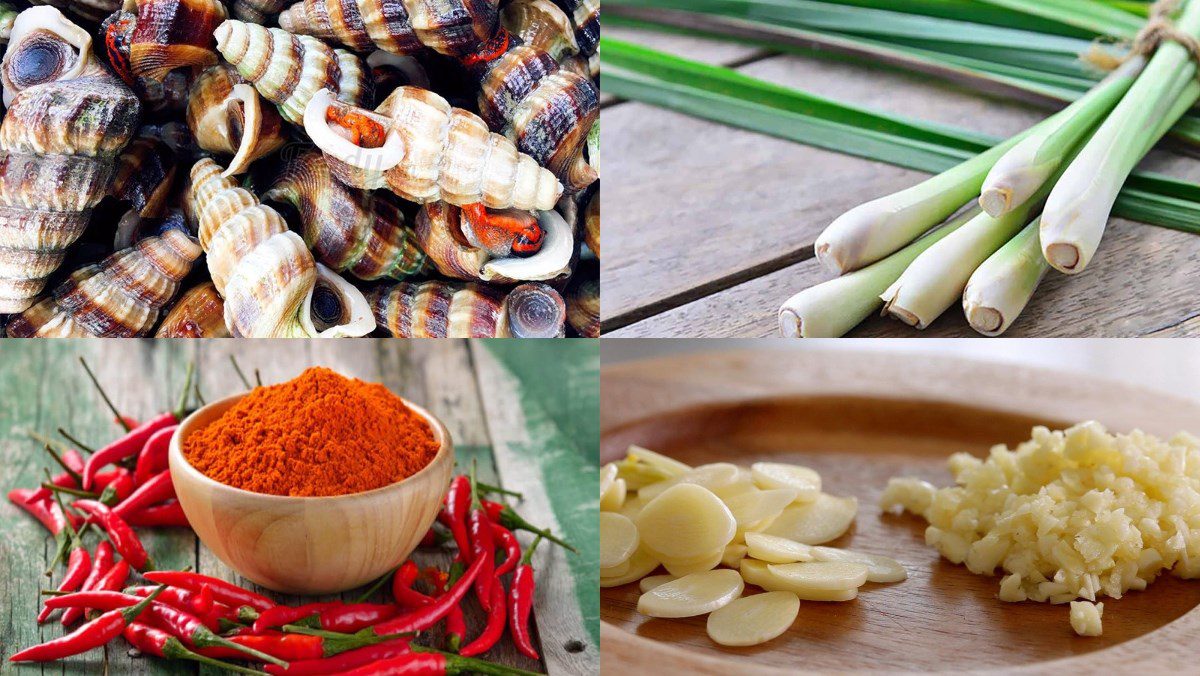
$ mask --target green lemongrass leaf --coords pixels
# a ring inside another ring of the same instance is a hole
[[[978,267],[969,279],[963,293],[963,309],[969,324],[978,332],[987,336],[999,336],[1007,330],[1027,305],[1037,287],[1050,267],[1042,254],[1038,234],[1040,219],[1035,219]]]
[[[824,99],[802,91],[768,83],[725,68],[699,63],[607,37],[602,38],[601,57],[605,68],[600,87],[606,92],[725,124],[860,157],[932,173],[941,172],[996,144],[998,139],[943,125],[922,123]],[[1200,185],[1160,175],[1134,172],[1112,210],[1116,216],[1200,235]],[[818,116],[831,110],[830,104],[840,108],[839,124]],[[787,101],[787,109],[747,101]],[[715,86],[728,93],[720,96],[706,89]],[[908,137],[907,124],[919,138]],[[821,106],[805,107],[814,100],[820,100]]]
[[[1056,22],[1073,26],[1095,33],[1118,38],[1132,39],[1145,23],[1144,19],[1130,14],[1124,10],[1096,2],[1080,2],[1076,0],[981,0],[986,3],[1015,10],[1032,15],[1050,19]]]
[[[872,314],[878,311],[883,304],[881,296],[900,276],[918,255],[966,223],[979,213],[978,208],[973,208],[889,256],[863,268],[800,291],[785,302],[780,308],[779,319],[780,330],[785,337],[825,338],[841,337]]]
[[[998,4],[992,5],[976,0],[820,0],[832,4],[849,5],[943,18],[1065,36],[1090,39],[1094,34],[1065,22],[1046,18],[1036,13],[1014,10]]]

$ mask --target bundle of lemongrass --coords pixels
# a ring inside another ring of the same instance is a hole
[[[913,187],[863,204],[838,217],[816,240],[816,257],[826,267],[842,276],[798,293],[782,305],[778,320],[784,336],[834,337],[843,335],[881,306],[884,313],[923,330],[960,297],[970,326],[986,336],[1000,335],[1016,320],[1050,267],[1070,275],[1083,271],[1096,252],[1118,193],[1137,163],[1200,97],[1196,66],[1200,53],[1200,0],[1159,0],[1127,59],[1106,78],[1065,109],[995,147]]]

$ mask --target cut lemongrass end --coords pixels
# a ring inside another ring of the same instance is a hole
[[[1013,189],[1005,185],[996,185],[994,186],[985,186],[979,200],[979,203],[984,212],[994,217],[999,216],[1009,211],[1013,202]]]
[[[973,329],[986,336],[997,336],[1004,333],[1025,308],[1049,267],[1043,256],[1038,239],[1039,224],[1036,219],[991,256],[971,275],[963,294],[964,313]]]
[[[899,251],[862,269],[803,290],[791,297],[781,306],[778,317],[781,334],[786,337],[818,338],[823,337],[841,337],[883,305],[879,295],[895,281],[919,254],[979,214],[979,209],[972,208]]]

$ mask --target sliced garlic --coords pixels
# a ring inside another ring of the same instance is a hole
[[[635,494],[631,496],[627,496],[618,512],[624,516],[635,521],[642,508],[646,504],[640,495]]]
[[[751,558],[747,558],[742,561],[739,569],[746,583],[753,584],[767,591],[788,591],[797,594],[802,600],[832,602],[836,602],[853,600],[857,595],[857,588],[841,591],[822,591],[796,585],[784,577],[775,574],[769,570],[769,564]]]
[[[610,567],[600,567],[600,574],[601,578],[612,577],[621,577],[628,573],[630,569],[630,562],[627,560],[618,563]]]
[[[672,575],[653,575],[642,578],[639,583],[639,587],[642,593],[646,593],[655,588],[679,578]]]
[[[706,465],[699,466],[683,474],[670,479],[645,486],[639,490],[639,494],[646,500],[652,500],[670,487],[681,484],[694,484],[713,491],[736,484],[740,475],[740,468],[730,463],[714,463]]]
[[[698,485],[685,483],[672,486],[644,506],[635,521],[644,545],[658,555],[679,561],[694,560],[723,548],[734,538],[736,523],[731,513],[721,500],[710,491]]]
[[[814,560],[813,547],[789,539],[763,533],[752,533],[746,533],[745,539],[748,550],[748,555],[756,559],[770,563],[785,563],[806,562]]]
[[[742,647],[758,645],[780,636],[793,624],[798,614],[800,601],[795,593],[779,591],[763,593],[737,599],[710,614],[707,620],[707,633],[712,640],[721,645]]]
[[[897,561],[888,557],[835,548],[818,546],[811,549],[813,559],[817,561],[836,561],[857,563],[867,566],[868,570],[867,581],[878,583],[890,583],[904,581],[907,577],[906,569]]]
[[[798,593],[803,591],[836,592],[856,589],[866,583],[868,574],[868,566],[858,563],[834,561],[832,562],[808,562],[784,564],[768,564],[768,570],[772,575],[782,579]]]
[[[607,463],[601,468],[600,475],[600,494],[602,497],[616,479],[618,474],[618,466],[614,463]]]
[[[602,512],[616,512],[620,510],[626,500],[627,494],[627,490],[626,483],[624,479],[617,478],[611,483],[606,491],[602,492],[600,499],[600,508]]]
[[[805,504],[794,504],[786,508],[764,532],[793,540],[804,544],[815,545],[822,544],[836,539],[846,533],[855,518],[857,510],[857,499],[852,497],[848,498],[839,498],[822,493],[815,501]]]
[[[612,568],[629,560],[638,548],[640,540],[638,530],[634,523],[626,517],[614,512],[601,512],[599,517],[600,549],[599,559],[601,569]]]
[[[721,558],[721,564],[734,569],[738,568],[742,559],[747,555],[747,547],[743,544],[732,543],[726,546]]]
[[[636,445],[631,445],[627,450],[627,457],[639,462],[643,462],[662,471],[671,476],[676,476],[691,470],[690,466],[677,460]]]
[[[605,588],[619,586],[640,580],[655,570],[659,565],[659,561],[643,548],[639,548],[626,563],[627,571],[619,575],[606,575],[601,570],[600,587]]]
[[[718,569],[689,575],[656,587],[639,598],[637,609],[642,614],[654,617],[671,618],[695,616],[712,612],[726,605],[739,597],[744,589],[744,581],[737,571],[726,569]]]
[[[672,576],[680,577],[713,569],[720,564],[725,550],[721,548],[696,559],[686,560],[679,560],[663,559],[662,564]]]
[[[804,503],[815,501],[821,493],[822,484],[820,476],[816,471],[802,466],[778,463],[761,462],[751,465],[751,472],[755,482],[762,489],[778,489],[785,488],[797,491],[796,501]]]
[[[792,503],[798,493],[792,489],[773,489],[748,491],[723,499],[733,515],[739,528],[749,529],[749,527],[778,517],[788,505]]]

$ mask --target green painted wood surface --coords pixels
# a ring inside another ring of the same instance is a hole
[[[0,485],[6,489],[36,485],[49,458],[24,433],[28,428],[51,434],[61,425],[88,443],[100,445],[120,433],[78,365],[78,356],[86,356],[123,413],[145,418],[174,404],[189,360],[196,361],[202,394],[208,401],[244,389],[228,361],[232,353],[247,372],[258,369],[265,383],[291,379],[309,365],[324,365],[350,376],[381,382],[399,394],[425,404],[451,430],[460,464],[478,461],[480,477],[526,490],[527,499],[514,506],[535,523],[550,525],[584,547],[580,556],[565,556],[558,548],[538,547],[539,596],[534,615],[543,658],[540,664],[516,653],[507,638],[485,657],[513,666],[556,674],[581,674],[598,672],[598,601],[595,590],[598,505],[594,489],[598,431],[598,347],[595,341],[571,341],[563,348],[540,341],[495,341],[487,350],[461,341],[6,341],[0,342]],[[5,500],[0,515],[0,656],[59,635],[63,628],[55,621],[39,627],[32,622],[39,604],[38,589],[56,586],[61,565],[52,579],[42,575],[53,553],[53,542],[34,520]],[[0,664],[0,674],[138,674],[219,673],[214,669],[130,655],[127,643],[121,640],[70,660],[42,665]],[[185,529],[139,529],[160,569],[191,566],[203,573],[243,583]],[[451,554],[420,549],[413,557],[422,565],[446,565]],[[468,637],[482,628],[483,614],[471,601],[468,607]],[[297,602],[299,597],[275,595],[281,602]],[[436,630],[427,637],[432,643],[441,639]],[[353,590],[340,596],[349,600],[359,593]]]

